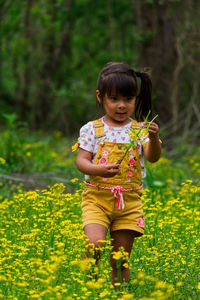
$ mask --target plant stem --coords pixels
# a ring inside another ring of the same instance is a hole
[[[126,150],[122,158],[121,157],[120,165],[121,163],[125,157],[127,153],[131,146],[131,144]]]
[[[147,127],[147,131],[148,130],[151,124],[158,116],[158,114],[148,123]]]

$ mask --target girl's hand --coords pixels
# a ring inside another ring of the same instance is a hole
[[[79,149],[79,150],[76,161],[77,166],[79,170],[85,174],[92,175],[94,175],[104,177],[112,177],[116,175],[120,171],[119,167],[120,167],[119,163],[105,164],[98,164],[100,165],[94,164],[92,162],[93,153],[87,151],[80,148]]]
[[[153,122],[152,122],[149,127],[148,131],[149,135],[149,139],[152,140],[159,137],[159,128],[157,124]],[[146,126],[148,123],[145,123]]]
[[[97,170],[96,175],[103,177],[112,177],[119,173],[120,169],[119,168],[120,165],[117,163],[114,163],[110,164],[106,164],[96,165]]]
[[[155,162],[160,158],[161,152],[161,144],[159,138],[159,128],[157,124],[153,122],[149,125],[148,131],[149,135],[149,141],[145,147],[143,147],[145,158],[150,162]],[[148,125],[150,123],[146,123],[148,127]]]

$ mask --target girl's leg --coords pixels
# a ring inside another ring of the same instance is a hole
[[[84,232],[85,234],[88,238],[88,243],[93,245],[94,247],[94,256],[97,262],[100,257],[101,248],[105,246],[105,245],[106,244],[101,241],[106,241],[107,229],[105,226],[98,224],[89,224],[84,227]],[[88,250],[90,250],[91,247],[90,246]],[[88,256],[88,254],[85,255]],[[100,240],[101,242],[99,242]]]
[[[119,247],[123,247],[126,252],[128,252],[130,258],[130,256],[134,239],[136,235],[135,231],[131,230],[119,230],[111,232],[112,246],[113,247],[112,251],[119,251]],[[115,259],[114,260],[112,254],[111,253],[110,261],[112,269],[112,277],[111,275],[112,284],[113,284],[117,281],[118,273],[121,272],[121,282],[128,282],[129,278],[129,268],[126,268],[122,265],[126,262],[124,261],[122,261],[120,270],[118,272],[117,268],[117,263]]]

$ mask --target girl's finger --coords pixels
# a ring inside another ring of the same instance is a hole
[[[153,125],[150,125],[149,130],[149,132],[153,130],[154,131],[158,131],[159,128],[158,128],[157,124]]]
[[[119,169],[119,164],[117,163],[112,163],[114,164],[109,164],[108,167],[110,169]]]
[[[153,122],[153,123],[150,124],[150,127],[158,127],[158,125],[157,124]]]
[[[149,131],[149,134],[153,134],[154,135],[158,133],[158,131],[156,130],[153,130]]]

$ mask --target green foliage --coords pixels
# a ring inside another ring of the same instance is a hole
[[[95,93],[97,76],[100,69],[108,60],[120,60],[132,63],[137,55],[137,43],[134,36],[134,26],[132,22],[131,0],[118,2],[96,1],[89,0],[85,1],[80,0],[67,2],[58,0],[53,2],[40,0],[33,4],[18,1],[12,2],[6,0],[0,9],[0,13],[4,15],[1,23],[0,46],[2,63],[0,69],[1,84],[0,103],[0,109],[8,113],[17,113],[21,121],[26,121],[29,127],[36,128],[65,130],[68,136],[73,134],[80,126],[80,121],[84,123],[95,115],[96,100]]]
[[[165,124],[170,120],[175,124],[181,124],[176,115],[183,109],[188,108],[190,102],[197,103],[199,94],[198,79],[199,68],[198,63],[199,50],[198,35],[200,8],[199,4],[194,5],[186,0],[155,1],[151,0],[140,1],[92,0],[77,0],[33,1],[5,0],[0,6],[0,110],[8,114],[17,114],[20,121],[26,122],[28,127],[35,130],[60,130],[68,136],[73,136],[83,124],[92,119],[96,119],[96,98],[95,93],[97,76],[101,68],[109,61],[123,61],[129,64],[136,70],[146,67],[151,67],[154,85],[153,94],[153,107],[159,114],[160,118],[159,122]],[[192,128],[193,124],[193,116],[197,119],[198,110],[192,112],[185,127]],[[2,119],[0,125],[4,126],[6,121]],[[171,99],[174,92],[179,94]]]
[[[149,49],[150,60],[155,59],[150,53],[157,53],[158,48],[162,43],[155,42],[158,35],[156,24],[156,18],[161,22],[168,19],[170,10],[171,21],[169,30],[163,31],[166,36],[164,41],[169,40],[170,32],[178,32],[179,26],[184,33],[187,43],[183,43],[181,50],[186,61],[186,54],[193,49],[198,49],[188,55],[188,59],[192,61],[196,57],[199,48],[191,45],[195,36],[195,30],[198,26],[199,5],[188,5],[187,1],[171,0],[166,6],[164,1],[147,0],[140,4],[135,1],[114,1],[70,0],[66,2],[61,0],[51,1],[23,2],[6,0],[0,6],[1,23],[0,32],[0,58],[1,62],[0,69],[0,110],[9,113],[17,113],[20,120],[26,121],[31,128],[41,128],[45,129],[54,127],[71,135],[84,123],[95,116],[95,91],[98,72],[107,61],[116,60],[127,62],[137,69],[143,59],[141,55],[141,48]],[[184,70],[180,77],[180,91],[184,91],[180,98],[180,106],[187,106],[188,100],[194,80],[190,74],[197,77],[190,62],[184,62],[184,68],[188,69],[188,76]],[[146,21],[147,29],[144,22],[145,18],[140,19],[139,6],[149,17],[148,10],[153,9],[154,21],[150,18]],[[163,5],[163,16],[155,16]],[[163,59],[163,71],[168,68]],[[163,87],[155,86],[155,93]],[[191,34],[191,43],[186,30]],[[157,74],[156,77],[161,77],[165,79],[162,74]],[[195,18],[192,10],[193,6],[195,10]],[[173,45],[167,45],[171,50]],[[158,66],[152,61],[151,65]],[[174,37],[173,44],[177,43]],[[166,103],[170,102],[168,97]]]
[[[51,135],[45,135],[41,132],[33,133],[29,131],[25,125],[20,123],[17,119],[16,115],[4,115],[6,122],[7,126],[3,132],[1,132],[0,137],[1,148],[0,151],[0,157],[5,160],[5,164],[1,168],[1,170],[7,173],[14,172],[39,172],[60,171],[64,171],[66,167],[70,167],[69,160],[70,156],[69,149],[68,140],[63,137],[61,132],[56,131]]]

